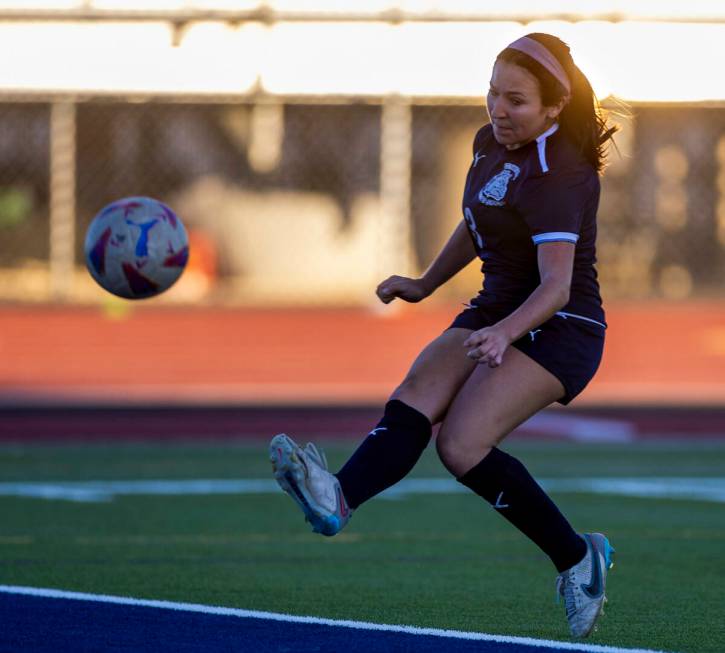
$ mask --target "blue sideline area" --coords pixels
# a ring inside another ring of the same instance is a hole
[[[324,625],[288,623],[264,619],[206,614],[141,606],[116,605],[84,600],[69,600],[8,594],[0,596],[0,653],[122,652],[131,651],[138,653],[215,653],[219,652],[290,653],[334,652],[355,653],[470,653],[536,653],[564,651],[564,649],[389,632],[371,631]]]

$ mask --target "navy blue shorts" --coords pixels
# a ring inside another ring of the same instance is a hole
[[[583,390],[593,377],[597,370],[601,361],[605,337],[605,326],[578,317],[556,315],[512,344],[512,345],[535,361],[556,377],[562,383],[566,394],[557,402],[565,405],[569,403]],[[495,324],[507,315],[474,306],[461,312],[448,328],[463,328],[475,331]]]

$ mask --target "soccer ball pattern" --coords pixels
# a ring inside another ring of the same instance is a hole
[[[98,284],[112,294],[129,299],[148,298],[162,293],[174,284],[181,275],[187,262],[189,250],[187,233],[181,221],[171,209],[160,201],[146,197],[131,197],[116,201],[103,208],[93,219],[87,231],[84,249],[87,268]]]

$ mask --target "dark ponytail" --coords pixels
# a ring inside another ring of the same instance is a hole
[[[555,36],[543,33],[531,33],[526,36],[536,41],[547,48],[559,62],[568,76],[571,84],[571,98],[560,114],[558,120],[561,130],[578,149],[582,156],[600,173],[604,168],[606,161],[606,145],[618,128],[607,124],[607,116],[598,101],[587,78],[573,61],[569,46]],[[546,106],[554,106],[567,94],[566,89],[547,69],[529,55],[515,49],[505,49],[499,54],[498,59],[513,63],[526,69],[536,77],[540,84],[542,103]]]

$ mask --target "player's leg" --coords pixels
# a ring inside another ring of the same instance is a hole
[[[433,341],[420,353],[403,381],[391,395],[380,421],[336,475],[350,506],[354,508],[401,480],[411,471],[430,441],[433,424],[438,422],[476,364],[467,357],[463,343],[471,333],[470,329],[450,328]]]
[[[391,394],[390,399],[400,401],[414,408],[425,416],[433,424],[438,423],[447,410],[451,402],[477,364],[466,355],[467,349],[462,345],[471,333],[471,329],[459,328],[450,328],[430,343],[417,357],[403,381]]]
[[[607,539],[601,534],[578,535],[552,501],[519,461],[496,447],[519,424],[549,404],[563,397],[566,391],[557,378],[521,351],[513,347],[506,351],[502,365],[493,369],[483,365],[477,367],[452,403],[439,432],[437,446],[442,461],[458,480],[488,501],[497,511],[533,541],[550,557],[560,573],[557,588],[564,598],[571,631],[574,636],[586,636],[591,632],[603,606],[607,570],[611,567],[612,549]]]
[[[463,343],[472,330],[461,328],[450,328],[433,341],[420,353],[404,380],[391,396],[380,421],[336,475],[331,474],[321,456],[312,447],[301,448],[284,434],[276,435],[269,447],[275,475],[282,488],[298,503],[315,530],[327,535],[334,535],[348,522],[351,512],[365,501],[396,483],[409,473],[430,441],[433,421],[438,421],[476,364],[467,357]]]
[[[547,553],[560,571],[569,568],[583,557],[586,547],[556,507],[519,461],[496,447],[518,425],[565,394],[562,383],[543,367],[514,347],[510,347],[505,354],[502,364],[495,368],[478,365],[453,401],[438,434],[437,449],[444,464],[459,481],[481,496]]]

